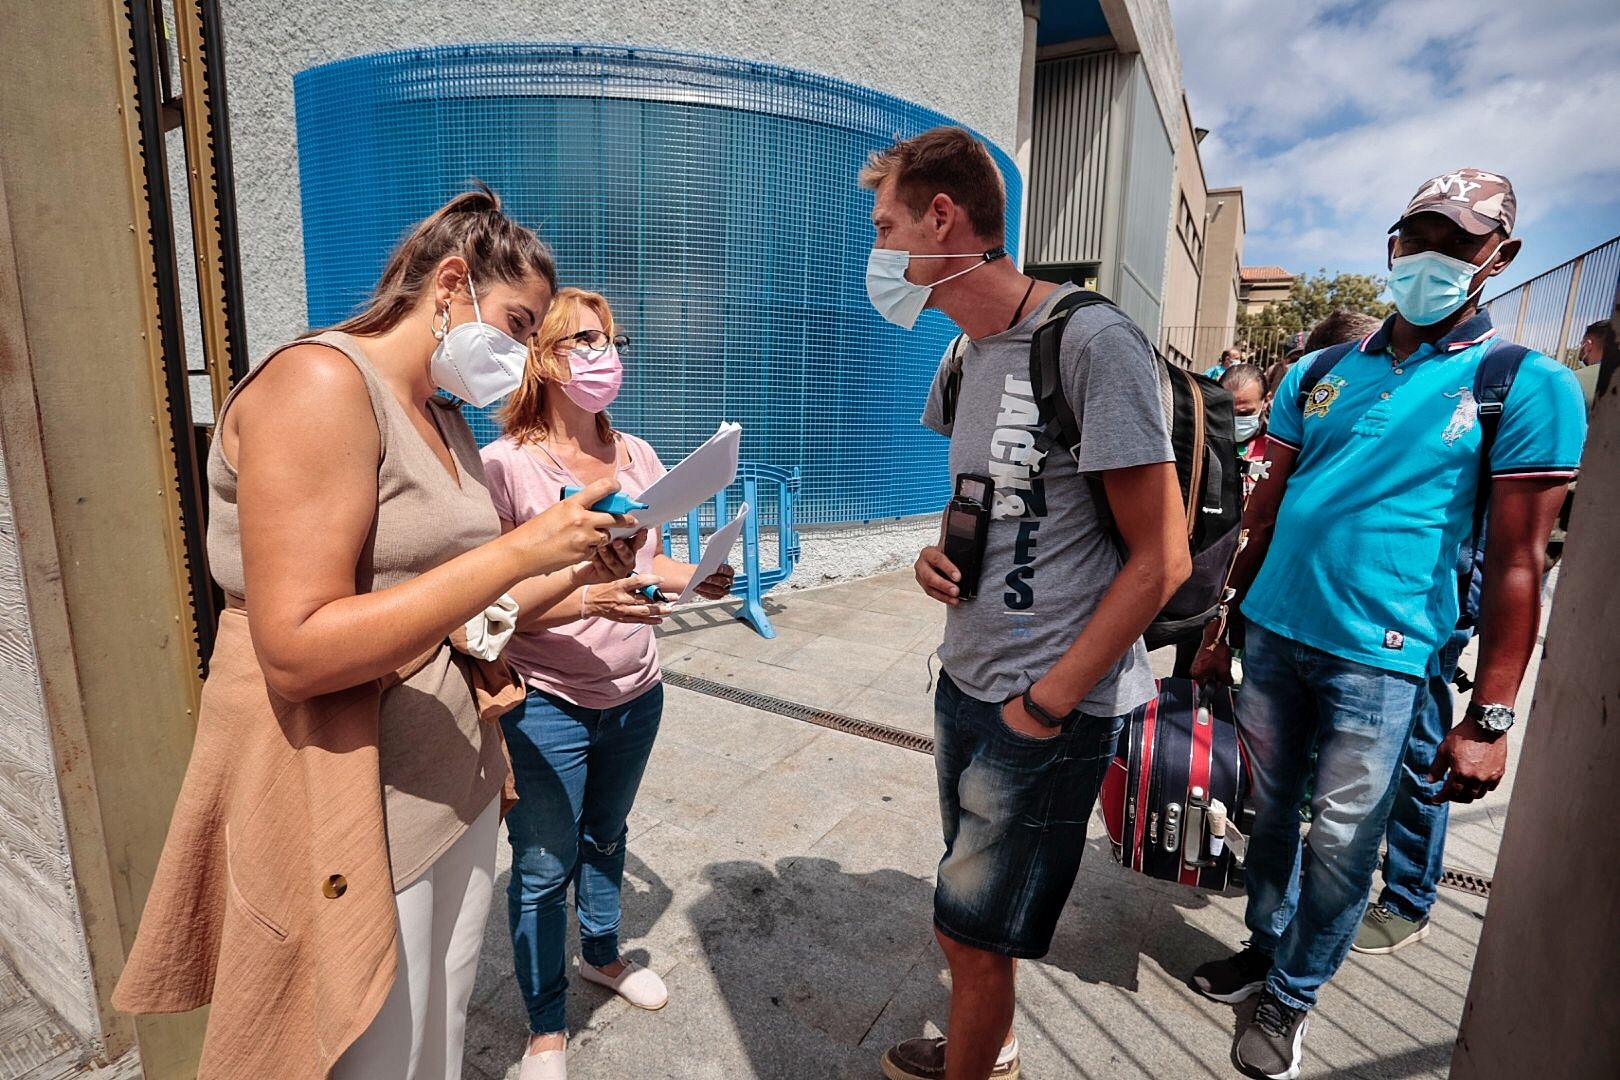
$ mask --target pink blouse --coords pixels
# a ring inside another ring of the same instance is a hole
[[[618,706],[648,691],[662,679],[653,627],[629,624],[594,617],[575,620],[557,627],[519,631],[504,652],[530,686],[585,708],[602,709]],[[579,480],[538,445],[521,446],[505,436],[485,447],[482,452],[488,490],[501,519],[520,525],[558,502],[564,486],[581,486]],[[630,460],[619,468],[618,479],[623,492],[635,498],[667,472],[652,447],[640,439],[620,432]],[[656,536],[638,553],[636,572],[649,574],[658,548]]]

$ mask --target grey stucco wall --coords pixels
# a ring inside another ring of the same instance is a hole
[[[292,79],[295,72],[333,59],[403,47],[477,41],[571,40],[659,47],[761,60],[831,75],[928,106],[971,126],[1012,154],[1015,150],[1023,24],[1020,5],[1009,0],[834,0],[819,3],[782,0],[446,0],[418,4],[396,0],[224,0],[227,77],[251,359],[304,330],[306,317]]]

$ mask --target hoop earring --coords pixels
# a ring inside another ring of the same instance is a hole
[[[450,306],[447,300],[441,311],[439,319],[432,328],[432,333],[435,339],[442,341],[447,336],[450,320]]]

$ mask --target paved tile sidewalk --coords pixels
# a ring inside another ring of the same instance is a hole
[[[672,688],[663,727],[631,824],[624,929],[626,951],[664,974],[672,993],[667,1009],[642,1013],[577,980],[569,1001],[574,1080],[633,1078],[877,1078],[876,1056],[893,1041],[943,1028],[948,998],[944,962],[930,935],[930,897],[941,846],[932,761],[927,756]],[[1197,998],[1181,984],[1196,964],[1230,950],[1242,936],[1242,896],[1211,896],[1129,875],[1114,865],[1096,821],[1084,865],[1049,957],[1020,967],[1019,1029],[1027,1076],[1037,1080],[1077,1077],[1234,1077],[1227,1055],[1239,1012]],[[660,635],[668,668],[898,727],[932,732],[926,658],[937,642],[943,613],[901,574],[771,598],[778,639],[766,642],[719,610],[682,615]],[[1306,1077],[1445,1076],[1485,906],[1482,898],[1442,890],[1429,942],[1391,957],[1351,959],[1324,995],[1307,1042]],[[514,1077],[526,1024],[512,975],[504,898],[499,896],[489,924],[469,1028],[468,1077]],[[1454,814],[1448,863],[1489,874],[1503,819],[1503,796]]]

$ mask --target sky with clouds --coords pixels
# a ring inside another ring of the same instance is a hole
[[[1620,4],[1617,0],[1355,0],[1170,0],[1194,124],[1211,130],[1199,149],[1210,187],[1242,184],[1247,221],[1245,264],[1279,264],[1293,271],[1384,272],[1384,235],[1419,184],[1430,176],[1468,165],[1501,173],[1514,182],[1525,251],[1489,291],[1491,295],[1620,234]]]

